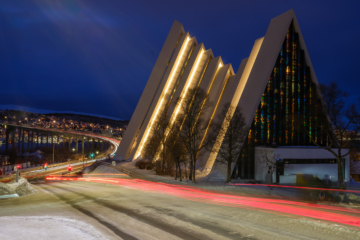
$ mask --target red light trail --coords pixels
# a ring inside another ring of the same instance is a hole
[[[276,199],[260,198],[244,196],[233,195],[206,190],[195,187],[152,182],[136,179],[93,178],[85,178],[47,177],[46,180],[58,180],[81,181],[85,181],[110,184],[146,192],[169,195],[192,201],[219,205],[224,206],[240,208],[248,208],[263,211],[270,211],[277,214],[282,213],[294,215],[298,217],[308,217],[327,221],[337,223],[360,227],[360,210],[346,208],[327,205],[320,205],[286,200]],[[351,215],[342,214],[341,212],[347,213]],[[357,216],[353,216],[350,214],[357,214]],[[335,213],[334,211],[337,211],[341,213]]]
[[[298,186],[292,186],[278,185],[260,184],[251,184],[235,183],[231,183],[227,185],[236,186],[263,186],[285,188],[293,188],[300,189],[315,190],[332,191],[347,192],[360,193],[360,191],[352,190],[337,189],[323,188],[304,187]]]

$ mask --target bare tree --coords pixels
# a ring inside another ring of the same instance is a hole
[[[268,172],[270,175],[270,184],[271,190],[273,190],[273,186],[272,188],[273,182],[273,173],[281,169],[285,169],[289,168],[289,165],[285,163],[283,163],[283,165],[278,164],[279,158],[280,160],[280,155],[278,154],[274,154],[271,152],[266,149],[268,148],[264,148],[264,149],[257,160],[260,164],[262,164],[267,170],[268,168]]]
[[[242,113],[240,108],[232,106],[228,103],[224,105],[222,112],[218,116],[216,121],[211,125],[211,129],[207,137],[209,143],[213,143],[208,145],[208,150],[218,153],[216,161],[222,164],[227,164],[227,178],[226,182],[231,182],[231,168],[232,164],[236,162],[241,151],[243,143],[247,133],[246,128],[246,124]]]
[[[168,107],[166,106],[162,112],[158,115],[158,117],[150,130],[152,134],[152,136],[149,142],[146,146],[144,150],[145,150],[145,157],[152,160],[155,164],[155,170],[158,174],[162,174],[167,173],[171,171],[172,165],[169,161],[168,154],[168,144],[169,138],[166,136],[171,132],[170,125],[170,118],[168,112]]]
[[[349,155],[354,145],[354,141],[360,130],[360,112],[357,104],[345,104],[344,99],[349,96],[348,93],[341,91],[336,83],[331,83],[328,85],[320,84],[320,91],[323,97],[321,106],[317,106],[318,111],[311,111],[316,113],[316,117],[323,118],[327,124],[322,127],[318,121],[314,121],[315,126],[313,127],[321,130],[322,134],[326,137],[325,146],[321,145],[308,127],[304,127],[302,117],[297,117],[296,124],[298,132],[303,132],[310,140],[315,145],[323,149],[328,151],[335,156],[338,166],[338,177],[340,188],[344,188],[343,181],[344,177],[342,173],[342,159],[348,155]]]
[[[181,169],[181,165],[183,165],[183,163],[187,161],[186,156],[186,149],[183,143],[184,142],[179,141],[178,136],[178,131],[180,124],[178,124],[178,121],[174,124],[173,129],[175,128],[176,130],[171,132],[168,136],[167,147],[170,154],[169,154],[176,166],[175,181],[179,176],[179,180],[182,181]],[[185,172],[186,170],[186,163],[185,165]]]
[[[189,179],[195,183],[195,164],[197,159],[200,155],[202,150],[208,144],[204,140],[204,136],[208,128],[208,121],[206,121],[205,116],[211,105],[208,99],[208,97],[204,90],[200,89],[196,90],[193,89],[189,91],[188,95],[181,99],[178,99],[177,103],[181,102],[180,108],[184,114],[181,119],[181,130],[179,134],[179,141],[182,143],[186,150],[186,154],[190,162],[190,170]]]

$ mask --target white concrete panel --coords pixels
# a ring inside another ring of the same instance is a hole
[[[121,159],[128,158],[131,150],[131,146],[133,145],[141,124],[156,92],[156,90],[161,80],[169,60],[178,40],[179,40],[181,34],[185,33],[183,26],[179,22],[175,20],[173,24],[157,60],[146,85],[139,101],[130,121],[126,131],[116,154],[115,159]]]
[[[232,107],[237,107],[238,105],[241,93],[243,90],[244,84],[240,84],[240,80],[245,68],[248,58],[242,60],[238,70],[237,74],[230,77],[224,92],[220,103],[219,104],[221,112],[223,106],[227,103],[230,103]],[[214,153],[212,154],[206,150],[204,150],[203,157],[199,161],[198,166],[198,170],[207,171],[206,175],[203,173],[200,174],[205,178],[210,174],[213,173],[221,174],[225,180],[226,179],[227,173],[227,168],[226,164],[220,164],[216,162],[217,154]],[[219,137],[218,141],[222,141],[224,136],[217,136]],[[232,172],[236,164],[234,162],[231,169]],[[220,112],[218,110],[217,116]],[[237,158],[238,156],[234,157]],[[215,163],[214,161],[215,158]]]
[[[171,115],[171,119],[174,119],[179,113],[178,106],[179,104],[176,105],[176,109],[174,103],[180,98],[184,98],[185,96],[188,92],[188,90],[193,88],[196,86],[199,79],[199,73],[202,68],[202,65],[204,65],[204,60],[206,56],[204,54],[204,48],[203,44],[198,44],[195,48],[192,55],[189,60],[188,64],[180,81],[178,85],[171,104],[169,110],[169,114]]]
[[[220,67],[219,68],[220,64],[222,66],[223,64],[221,58],[222,57],[216,57],[210,61],[209,65],[205,73],[203,80],[200,85],[199,88],[203,89],[208,95],[210,91],[213,83]]]
[[[179,74],[187,57],[190,50],[195,39],[189,39],[189,33],[184,34],[180,41],[181,46],[176,53],[176,57],[169,67],[169,70],[166,77],[163,78],[167,80],[160,83],[159,89],[155,97],[152,105],[149,110],[149,114],[147,115],[143,126],[140,132],[137,141],[140,143],[132,150],[131,156],[137,157],[141,156],[144,146],[147,142],[151,135],[151,131],[152,125],[156,119],[163,109],[164,105],[168,102],[168,100],[171,95],[171,89],[173,89],[174,85]]]

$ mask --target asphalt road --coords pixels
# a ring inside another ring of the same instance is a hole
[[[25,197],[0,201],[0,218],[6,216],[24,216],[28,217],[41,216],[64,217],[83,222],[94,228],[106,239],[360,239],[360,211],[343,208],[323,208],[298,202],[283,202],[275,199],[251,198],[230,194],[211,192],[196,188],[150,182],[144,180],[128,179],[113,179],[96,178],[79,181],[38,181],[33,183],[39,192]],[[53,239],[68,238],[67,232],[60,236],[55,234]],[[37,224],[37,230],[41,232],[42,226]],[[290,207],[295,208],[291,211],[287,211]],[[6,239],[17,239],[13,236]]]

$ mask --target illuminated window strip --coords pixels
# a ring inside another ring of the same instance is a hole
[[[201,49],[200,55],[199,55],[193,70],[189,79],[186,85],[185,90],[185,91],[182,98],[181,98],[180,102],[177,106],[175,113],[175,114],[172,119],[170,125],[172,125],[176,119],[178,113],[182,104],[184,98],[185,98],[190,85],[194,78],[193,79],[195,72],[196,72],[201,59],[204,52],[204,51],[205,50]],[[163,148],[163,145],[161,145],[159,151],[158,149],[158,153],[155,156],[155,161],[159,159],[158,158]],[[169,132],[169,130],[167,130],[165,137],[165,141]]]
[[[181,106],[183,102],[184,97],[186,97],[187,92],[194,78],[193,79],[195,72],[196,72],[201,59],[204,52],[204,50],[202,49],[199,56],[198,57],[197,61],[191,75],[189,80],[185,88],[185,91],[183,95],[183,98],[181,98],[180,103],[179,103],[175,112],[175,114],[171,122],[171,126],[173,124],[176,118]]]
[[[228,76],[224,85],[221,92],[217,102],[215,106],[215,108],[213,112],[207,127],[205,133],[201,142],[200,146],[202,146],[202,145],[204,141],[208,131],[210,127],[210,125],[212,121],[217,110],[218,106],[220,102],[225,89],[227,85],[228,81],[231,76],[231,73],[229,68],[228,72],[229,70],[229,76]],[[220,69],[220,65],[219,63],[219,67]]]
[[[213,78],[209,88],[206,94],[208,95],[206,96],[208,96],[212,88],[214,82],[217,76],[219,69],[223,66],[221,62],[220,62],[217,69],[215,74]],[[205,106],[206,99],[205,99],[201,107],[201,111],[202,111],[204,104]],[[196,118],[196,123],[198,119],[199,119],[201,112],[198,115],[197,120]]]
[[[133,150],[136,145],[136,142],[139,134],[147,116],[152,105],[155,97],[160,86],[162,82],[166,72],[169,66],[173,56],[174,56],[175,51],[178,45],[182,35],[184,34],[182,33],[181,33],[177,41],[170,57],[168,61],[166,66],[159,83],[154,95],[151,101],[146,113],[140,126],[133,141],[133,143],[129,152],[125,158],[126,159],[127,159]]]
[[[194,42],[193,46],[190,51],[188,55],[187,60],[186,60],[183,68],[182,69],[182,70],[179,75],[174,88],[172,92],[172,94],[169,101],[168,100],[168,105],[169,107],[171,103],[176,91],[179,84],[185,71],[189,61],[191,57],[193,52],[196,45]]]
[[[147,140],[149,133],[161,107],[164,100],[164,98],[170,86],[171,82],[172,82],[176,71],[182,58],[188,43],[190,39],[188,36],[185,41],[185,43],[179,57],[175,67],[174,66],[173,71],[170,78],[169,79],[165,89],[162,95],[161,100],[157,108],[149,126],[146,131],[146,132],[145,136],[141,142],[142,142],[135,155],[135,159],[139,157],[143,148],[144,144]]]
[[[220,62],[217,69],[215,74],[210,85],[209,90],[208,88],[207,95],[208,95],[211,89],[215,79],[217,76],[219,69],[223,66],[221,62]],[[199,118],[203,107],[206,101],[206,99],[205,99],[201,107],[201,110],[195,122],[197,122],[198,118]],[[186,118],[186,116],[185,116],[182,123],[180,127],[180,132],[181,130]],[[194,100],[195,94],[191,102],[190,106],[191,108],[192,103]],[[199,89],[201,81],[199,82],[198,87]],[[205,70],[206,72],[206,69]]]

